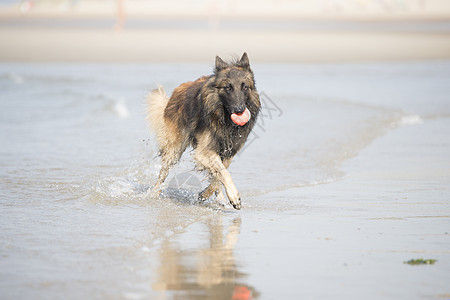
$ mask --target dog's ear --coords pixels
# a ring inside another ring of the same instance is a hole
[[[239,62],[239,65],[244,68],[249,68],[250,66],[250,65],[247,53],[245,52],[244,52]]]
[[[217,71],[219,71],[228,67],[230,66],[218,56],[216,56],[215,61],[215,67]]]

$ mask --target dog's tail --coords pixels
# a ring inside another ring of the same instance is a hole
[[[158,135],[164,125],[164,111],[167,105],[169,98],[166,93],[163,87],[159,84],[158,88],[151,91],[147,98],[147,120],[149,121],[150,127]]]
[[[166,93],[163,87],[159,84],[158,88],[151,91],[147,98],[147,119],[152,130],[156,135],[158,146],[161,150],[167,142],[168,137],[167,130],[167,125],[164,118],[164,112],[168,102],[169,98]]]

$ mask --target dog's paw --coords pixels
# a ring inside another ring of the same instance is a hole
[[[241,201],[238,190],[236,188],[234,185],[232,185],[228,187],[226,190],[227,196],[231,205],[236,209],[238,210],[241,209]]]
[[[237,202],[234,202],[230,201],[231,204],[236,210],[240,210],[241,208],[241,201],[239,197]]]
[[[208,200],[204,198],[202,193],[201,191],[198,195],[197,201],[198,200],[200,202],[205,202],[203,201]]]

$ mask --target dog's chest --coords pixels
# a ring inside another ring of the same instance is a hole
[[[229,158],[234,156],[242,147],[245,143],[247,139],[249,131],[245,128],[233,126],[227,131],[223,131],[221,135],[217,137],[218,145],[218,149],[219,155],[223,158]]]

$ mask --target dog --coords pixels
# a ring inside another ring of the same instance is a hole
[[[225,189],[230,204],[236,209],[241,209],[241,199],[230,174],[227,169],[236,153],[241,150],[254,126],[261,108],[259,96],[255,84],[254,75],[251,69],[247,53],[243,53],[242,58],[226,62],[216,55],[214,71],[212,75],[201,77],[194,81],[184,83],[175,88],[170,98],[166,94],[161,86],[151,92],[148,97],[147,117],[154,132],[155,132],[161,158],[161,169],[156,183],[151,191],[153,196],[159,196],[161,192],[161,185],[168,175],[170,168],[179,161],[183,153],[189,145],[195,150],[193,155],[196,167],[200,171],[207,171],[210,177],[210,185],[198,194],[199,201],[207,200],[214,192],[218,198],[223,198],[222,185]]]

